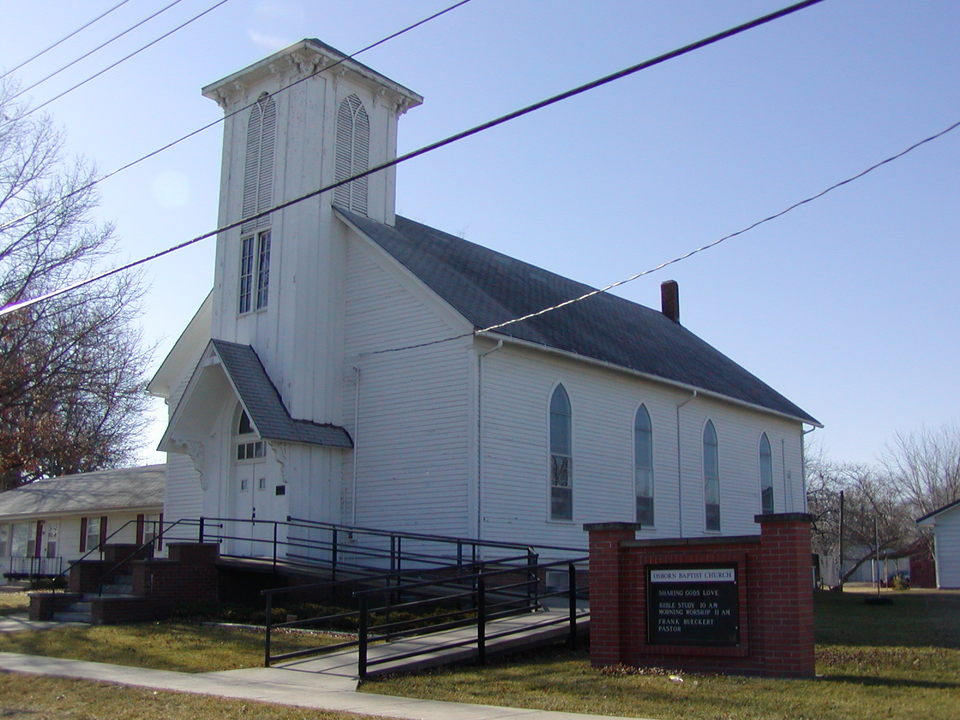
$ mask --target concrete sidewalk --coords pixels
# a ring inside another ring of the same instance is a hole
[[[191,693],[309,708],[412,720],[495,720],[517,718],[528,720],[617,720],[605,716],[457,703],[360,693],[344,688],[357,681],[345,668],[342,672],[342,682],[333,681],[329,674],[299,670],[294,667],[274,668],[255,668],[222,672],[195,674],[139,668],[101,663],[7,653],[0,653],[0,670],[6,671],[98,681],[162,690]]]

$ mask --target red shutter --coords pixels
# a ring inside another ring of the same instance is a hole
[[[34,557],[42,557],[42,551],[43,529],[44,524],[43,520],[37,520],[36,525],[35,543],[34,552]]]
[[[145,516],[142,514],[138,514],[136,518],[136,543],[138,546],[143,544],[144,540],[144,526]]]
[[[103,547],[106,542],[107,536],[107,516],[101,516],[100,521],[100,525],[99,544],[102,552]]]
[[[158,523],[155,528],[154,532],[157,537],[155,548],[156,551],[160,551],[162,547],[163,520],[164,518],[163,513],[160,513]]]
[[[86,517],[81,517],[80,527],[80,531],[79,552],[83,553],[87,550],[86,545],[86,541],[88,518]]]

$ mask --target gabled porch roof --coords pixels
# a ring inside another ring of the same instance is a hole
[[[209,433],[215,415],[222,406],[224,396],[231,392],[247,414],[255,431],[262,439],[270,441],[303,443],[338,448],[353,448],[352,440],[346,430],[339,426],[292,418],[253,347],[216,339],[211,339],[191,377],[159,445],[160,450],[181,452],[182,438],[202,436]]]

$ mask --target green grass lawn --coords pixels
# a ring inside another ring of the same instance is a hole
[[[0,593],[0,616],[15,613],[27,613],[29,606],[29,599],[27,591],[19,592],[10,592],[4,591]]]
[[[87,681],[16,674],[0,673],[0,717],[36,720],[91,720],[95,719],[128,720],[273,720],[370,720],[367,716],[330,712],[207,696],[151,690]]]
[[[915,590],[892,594],[894,605],[865,605],[863,593],[817,593],[817,680],[780,680],[653,671],[640,674],[616,673],[590,668],[588,652],[540,652],[483,668],[469,667],[364,683],[364,691],[435,699],[543,709],[676,720],[955,720],[960,717],[960,593]]]
[[[260,666],[263,661],[263,631],[227,628],[172,622],[158,622],[144,624],[101,626],[74,626],[41,631],[24,631],[0,634],[0,651],[76,659],[185,672],[206,672]],[[282,652],[299,648],[320,646],[340,642],[342,638],[318,634],[275,634],[274,652]]]

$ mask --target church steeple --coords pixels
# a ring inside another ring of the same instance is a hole
[[[396,157],[398,115],[422,102],[422,97],[316,39],[307,39],[203,88],[203,94],[219,103],[225,114],[220,195],[219,223],[226,226]],[[276,212],[218,236],[213,300],[212,337],[253,346],[293,417],[323,422],[337,422],[342,348],[340,336],[346,234],[332,207],[336,204],[391,226],[395,218],[395,171],[391,168]]]

